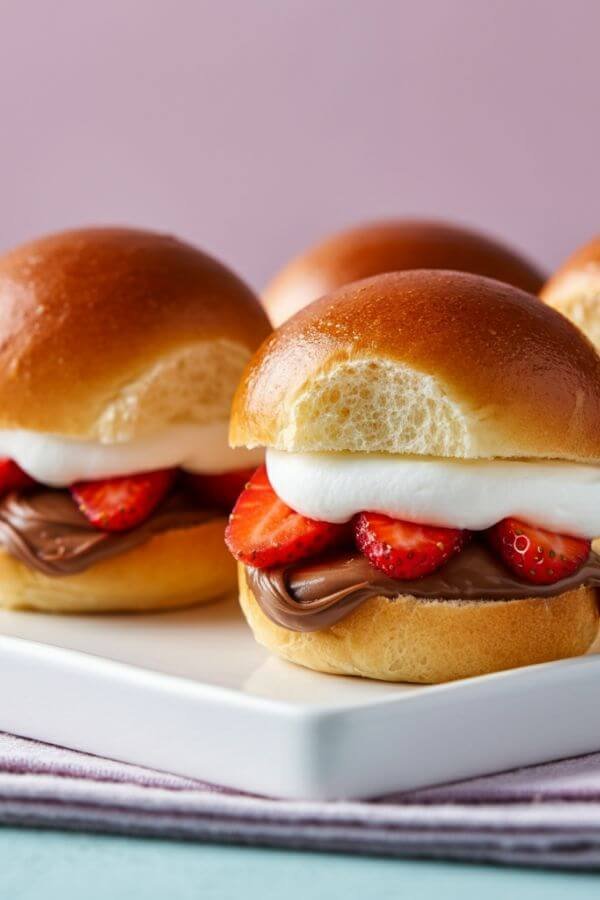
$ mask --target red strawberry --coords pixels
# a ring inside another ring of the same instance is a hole
[[[4,458],[0,460],[0,496],[11,491],[23,489],[32,486],[36,482],[28,475],[12,460],[8,458]]]
[[[168,491],[174,480],[175,470],[165,469],[128,476],[111,478],[95,481],[77,483],[71,486],[70,491],[80,510],[95,527],[108,531],[122,531],[130,529],[144,521],[151,513]]]
[[[487,531],[490,542],[509,569],[524,580],[536,584],[552,584],[576,572],[588,558],[591,547],[591,541],[559,534],[535,527],[513,518],[506,518]]]
[[[356,543],[361,551],[374,566],[393,578],[401,580],[419,578],[436,570],[452,556],[461,550],[469,537],[469,533],[461,530],[417,524],[391,518],[383,514],[364,512],[357,516],[354,527]]]
[[[347,534],[347,527],[306,518],[290,508],[275,494],[269,482],[265,467],[261,466],[254,474],[238,499],[231,514],[225,534],[226,543],[233,556],[238,560],[257,568],[284,565],[317,553],[339,541]]]
[[[254,473],[255,468],[251,468],[212,475],[196,474],[189,474],[188,479],[197,497],[205,503],[229,511],[231,510],[243,489]]]

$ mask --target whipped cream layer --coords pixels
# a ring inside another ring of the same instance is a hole
[[[263,450],[231,449],[228,445],[228,422],[218,422],[205,425],[171,425],[159,433],[133,441],[110,444],[69,438],[35,431],[12,429],[0,430],[0,457],[9,457],[38,482],[55,487],[67,486],[79,480],[92,480],[165,468],[180,467],[190,472],[206,474],[218,474],[259,465],[263,457]]]
[[[288,453],[268,448],[266,458],[268,475],[274,490],[285,503],[307,517],[334,523],[346,522],[360,511],[378,512],[397,518],[419,523],[477,530],[483,530],[511,515],[552,531],[588,538],[600,536],[600,467],[556,461],[455,460],[449,459],[371,454],[319,453]]]

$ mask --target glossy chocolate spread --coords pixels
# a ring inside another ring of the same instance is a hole
[[[183,491],[173,491],[147,520],[128,532],[104,532],[94,527],[79,510],[68,492],[39,488],[27,493],[12,492],[0,500],[0,545],[23,563],[48,575],[63,576],[80,572],[103,559],[117,555],[143,543],[158,533],[172,529],[192,527],[214,517],[215,513],[197,507],[196,502]]]
[[[550,585],[533,585],[518,579],[497,559],[484,543],[475,540],[435,573],[413,580],[394,580],[372,566],[365,557],[356,552],[331,554],[283,568],[259,569],[246,566],[246,574],[249,585],[263,612],[274,622],[289,630],[298,631],[318,631],[334,625],[366,600],[375,596],[393,598],[401,594],[409,594],[421,599],[456,600],[508,600],[555,596],[580,586],[600,587],[600,557],[592,551],[587,561],[576,574]]]

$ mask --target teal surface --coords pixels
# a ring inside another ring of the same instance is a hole
[[[321,854],[232,847],[24,829],[0,828],[0,897],[15,900],[126,900],[136,898],[163,900],[228,900],[232,898],[247,900],[301,900],[324,897],[328,900],[349,900],[354,897],[402,900],[447,900],[454,897],[463,900],[504,900],[508,897],[523,900],[550,900],[600,897],[600,878],[594,875],[507,868],[369,858],[331,854]]]

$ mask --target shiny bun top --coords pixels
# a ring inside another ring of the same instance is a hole
[[[350,284],[304,309],[266,340],[249,365],[234,400],[230,437],[234,445],[265,445],[288,451],[343,451],[397,453],[463,458],[547,458],[599,462],[600,458],[600,360],[591,345],[568,320],[532,296],[499,281],[457,272],[419,270],[379,276]]]
[[[92,228],[61,233],[25,244],[0,258],[0,428],[29,429],[109,442],[127,440],[155,431],[172,422],[206,422],[227,418],[231,398],[245,362],[269,330],[267,319],[252,291],[225,266],[199,250],[168,235],[123,228]]]

